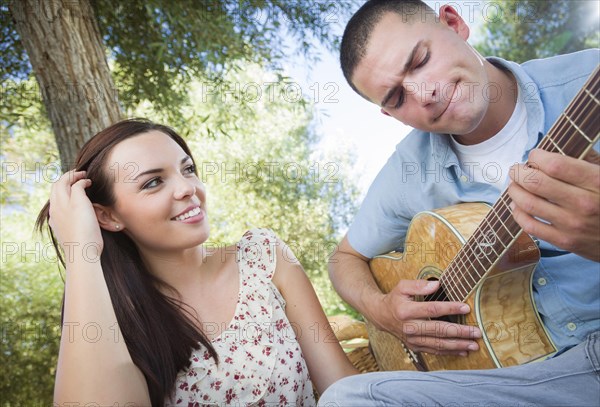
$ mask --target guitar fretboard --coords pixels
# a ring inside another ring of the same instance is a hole
[[[449,300],[463,302],[502,256],[507,252],[522,230],[512,216],[510,207],[511,199],[505,191],[449,265],[440,279],[443,291]],[[538,148],[581,159],[598,140],[600,135],[599,115],[600,97],[600,68],[596,68],[594,72],[539,144]],[[531,182],[535,182],[535,175],[531,175]],[[535,163],[528,163],[531,167],[535,168]]]

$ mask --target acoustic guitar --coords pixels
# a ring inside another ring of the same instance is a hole
[[[435,294],[417,300],[428,301],[458,301],[468,303],[472,312],[463,316],[449,316],[444,319],[461,324],[475,326],[482,330],[483,336],[478,342],[480,350],[463,357],[457,356],[439,356],[409,351],[399,339],[368,324],[371,347],[381,370],[455,370],[505,367],[537,361],[552,355],[556,350],[541,320],[532,297],[532,277],[540,255],[536,243],[520,227],[512,216],[510,208],[511,199],[505,191],[492,207],[481,203],[466,203],[417,214],[409,224],[403,253],[394,252],[374,257],[370,262],[370,269],[380,289],[385,293],[391,291],[401,279],[440,280],[440,289]],[[582,159],[599,139],[600,74],[598,67],[539,144],[538,148]]]

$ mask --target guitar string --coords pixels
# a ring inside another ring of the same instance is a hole
[[[499,231],[494,234],[497,242],[501,244],[502,248],[500,254],[496,251],[493,244],[488,247],[495,253],[492,253],[498,258],[506,253],[505,252],[514,242],[510,243],[507,247],[503,242],[509,235],[513,241],[515,237],[507,223],[512,220],[512,224],[516,225],[509,206],[511,200],[505,190],[498,201],[482,221],[486,223],[490,229]],[[588,113],[581,127],[585,129],[588,124],[584,122],[590,117],[594,118],[593,113],[593,109],[589,109],[589,104],[599,103],[593,98],[599,91],[592,89],[599,84],[596,71],[591,77],[589,81],[577,95],[561,116],[565,116],[568,120],[570,118],[576,123],[580,123],[580,117],[582,113]],[[473,276],[467,269],[466,265],[461,257],[457,255],[448,266],[447,272],[443,273],[440,279],[443,280],[444,288],[448,297],[452,294],[457,295],[448,283],[454,283],[454,285],[461,295],[454,300],[460,299],[465,300],[476,284],[472,284],[471,289],[466,289],[462,283],[465,275],[470,276],[473,283],[477,283]],[[573,124],[565,122],[565,120],[559,120],[556,127],[549,130],[548,136],[543,138],[539,146],[537,147],[548,151],[552,151],[556,148],[562,155],[567,155],[560,147],[561,144],[566,149],[570,142],[577,142],[576,138],[566,132],[569,130],[573,133]],[[470,250],[471,254],[475,254],[472,244],[468,244],[477,236],[473,236],[458,253]],[[493,264],[483,250],[481,252],[490,264],[487,268],[482,264],[477,255],[475,255],[477,262],[487,270]],[[441,292],[437,295],[433,296],[432,300],[440,300],[443,294]],[[462,263],[458,271],[459,275],[454,276],[457,263]],[[586,90],[591,86],[592,90],[590,95],[586,95]],[[588,101],[587,105],[582,106],[581,98]],[[456,284],[457,280],[464,291],[464,295],[459,288]],[[481,274],[474,270],[480,280],[485,273]],[[585,135],[585,130],[583,130],[584,136],[590,143],[591,141]],[[500,224],[506,232],[500,232]],[[490,223],[490,217],[496,218]],[[557,139],[558,143],[554,143],[553,139]],[[446,291],[449,287],[452,293]],[[472,261],[469,261],[469,265],[472,266]],[[553,133],[557,133],[556,138]],[[516,232],[518,234],[520,226]],[[565,136],[568,139],[564,141]],[[573,113],[569,112],[573,109]]]
[[[595,112],[589,107],[595,103],[600,104],[593,96],[598,94],[599,89],[597,89],[599,83],[597,78],[590,78],[589,86],[585,86],[582,90],[576,97],[576,99],[583,99],[587,101],[587,105],[583,106],[581,102],[578,101],[569,106],[561,116],[567,119],[560,122],[555,131],[559,134],[558,143],[553,143],[557,148],[562,153],[556,144],[564,144],[563,149],[572,142],[576,143],[582,139],[569,136],[574,133],[581,135],[585,140],[585,145],[593,143],[593,139],[598,135],[591,135],[592,139],[588,138],[585,131],[588,126],[593,123],[594,120],[597,116],[593,114]],[[587,112],[587,116],[583,120],[579,117]],[[590,94],[585,91],[592,87]],[[587,122],[591,117],[592,123]],[[550,142],[553,140],[549,139],[546,141]],[[566,142],[562,141],[566,138]],[[572,156],[574,154],[567,154]]]

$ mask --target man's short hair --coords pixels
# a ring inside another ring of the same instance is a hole
[[[346,27],[342,38],[340,50],[340,62],[342,71],[347,81],[354,90],[360,94],[358,90],[352,82],[352,76],[356,68],[366,54],[368,43],[371,35],[375,27],[382,17],[388,13],[395,13],[401,15],[407,23],[412,23],[418,18],[425,18],[426,13],[434,14],[433,10],[421,0],[368,0],[352,17]]]

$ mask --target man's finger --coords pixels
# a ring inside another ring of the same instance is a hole
[[[412,296],[427,295],[435,293],[439,288],[440,284],[439,281],[433,280],[434,281],[422,280],[401,280],[396,287],[394,291],[405,296]]]
[[[508,188],[507,191],[512,201],[511,208],[513,216],[518,223],[520,223],[517,217],[522,214],[527,214],[531,216],[535,216],[553,223],[560,219],[564,219],[566,211],[553,202],[543,199],[528,191],[516,183],[511,183]]]
[[[430,337],[437,340],[447,338],[456,340],[459,339],[471,339],[481,337],[481,332],[478,327],[437,320],[413,320],[403,324],[402,329],[404,336],[408,338],[426,338]]]
[[[432,353],[436,353],[442,351],[474,351],[480,348],[474,340],[481,336],[478,328],[471,326],[466,326],[440,321],[413,321],[420,327],[412,327],[414,332],[404,335],[404,341],[407,346],[413,350],[417,350]],[[406,332],[412,329],[405,329]]]
[[[580,190],[576,187],[561,180],[553,177],[546,173],[539,167],[537,163],[526,164],[528,165],[518,164],[511,167],[510,173],[510,177],[512,181],[523,189],[538,197],[542,197],[547,200],[557,203],[568,203],[574,195]]]
[[[470,307],[466,304],[458,302],[434,301],[429,301],[419,302],[414,301],[410,302],[405,302],[395,310],[396,317],[400,320],[407,321],[419,319],[424,319],[437,318],[449,315],[462,315],[470,312]]]
[[[599,153],[592,149],[590,149],[590,150],[584,158],[584,160],[588,162],[596,165],[600,165],[600,155]]]
[[[512,215],[515,220],[521,227],[525,233],[535,237],[544,236],[544,240],[554,245],[558,245],[560,240],[561,234],[552,224],[548,224],[539,220],[517,207],[512,210]]]
[[[582,160],[557,153],[553,153],[535,148],[529,155],[528,162],[536,168],[553,179],[558,180],[570,185],[575,185],[579,187],[590,191],[597,192],[600,185],[600,169],[596,163],[598,155],[595,153],[588,153],[586,159]]]

